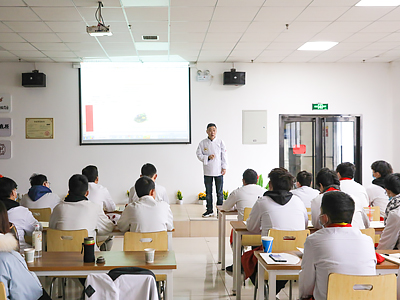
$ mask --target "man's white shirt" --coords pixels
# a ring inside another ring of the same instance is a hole
[[[155,183],[156,198],[156,201],[163,201],[169,204],[169,198],[166,189],[162,186]],[[138,201],[139,199],[139,198],[136,193],[134,185],[130,190],[129,195],[129,202],[127,203],[132,203]]]
[[[25,194],[22,198],[20,202],[20,205],[29,209],[31,209],[50,208],[52,212],[54,208],[61,200],[60,198],[57,194],[53,193],[47,193],[41,197],[37,200],[35,201],[31,200],[31,199],[28,194]]]
[[[350,195],[358,198],[359,202],[362,207],[367,207],[369,204],[369,198],[366,189],[360,184],[354,181],[353,179],[349,180],[345,179],[346,180],[340,180],[340,190]]]
[[[87,195],[88,200],[99,205],[101,208],[108,212],[112,212],[115,211],[116,207],[115,203],[112,198],[107,188],[99,184],[97,184],[93,182],[89,182],[88,190],[89,192],[88,197]]]
[[[33,231],[35,230],[35,225],[40,224],[33,216],[29,209],[25,207],[21,206],[17,206],[8,210],[8,214],[9,222],[13,223],[17,229],[20,247],[20,251],[23,252],[25,248],[31,248],[32,246],[25,242],[25,235],[31,236]]]
[[[293,194],[297,196],[301,199],[304,204],[306,208],[311,208],[311,201],[316,197],[317,197],[320,192],[319,191],[308,186],[302,186],[300,187],[290,191]]]
[[[226,147],[224,143],[221,139],[215,138],[211,140],[207,138],[200,142],[197,148],[196,153],[197,157],[203,164],[203,170],[205,176],[218,176],[222,175],[221,172],[222,169],[228,169],[228,164],[226,151]],[[211,155],[216,155],[213,159],[209,160],[208,157]]]
[[[380,210],[380,215],[381,217],[385,217],[385,212],[387,205],[389,201],[389,198],[385,190],[385,189],[380,186],[375,184],[370,184],[372,185],[368,186],[366,190],[369,197],[369,204],[372,206],[379,206]]]

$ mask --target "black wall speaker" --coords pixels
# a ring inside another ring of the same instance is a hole
[[[39,73],[39,71],[37,70],[33,70],[32,73],[22,73],[22,86],[27,87],[46,87],[46,75],[43,73]]]
[[[223,85],[245,85],[245,72],[236,72],[236,69],[231,69],[231,71],[229,72],[224,72],[223,77]]]

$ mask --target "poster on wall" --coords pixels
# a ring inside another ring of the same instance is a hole
[[[11,118],[0,118],[0,137],[10,137],[12,132],[11,129]]]
[[[0,159],[10,159],[11,157],[11,141],[9,140],[0,140]]]
[[[53,139],[54,135],[53,118],[26,118],[26,139]]]
[[[7,93],[0,93],[0,113],[6,113],[11,112],[11,95]]]

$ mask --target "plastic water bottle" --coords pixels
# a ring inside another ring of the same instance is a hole
[[[40,224],[36,224],[35,227],[35,229],[32,235],[32,240],[33,246],[35,249],[35,258],[41,257],[42,255],[42,232],[40,229]]]

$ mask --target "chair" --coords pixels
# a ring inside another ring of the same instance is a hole
[[[306,208],[307,210],[308,220],[311,221],[312,221],[312,219],[311,208]]]
[[[0,282],[0,300],[7,300],[7,297],[5,287],[3,282]]]
[[[360,229],[361,232],[366,235],[371,237],[374,244],[375,242],[375,229],[373,228],[368,228],[364,229]]]
[[[49,222],[51,214],[51,209],[49,208],[31,209],[30,207],[29,211],[30,210],[35,219],[39,221],[40,222]]]
[[[388,300],[396,300],[397,296],[397,290],[396,275],[394,274],[364,276],[346,275],[334,273],[330,273],[328,280],[327,300],[344,300],[342,299],[351,300],[377,300],[381,299]]]
[[[261,239],[261,235],[243,235],[242,238],[242,247],[247,246],[259,246],[262,244]],[[244,210],[244,220],[245,222],[248,218],[252,209],[253,208],[247,207]]]
[[[368,217],[370,221],[380,221],[380,207],[378,206],[375,206],[371,207],[364,207],[364,210]]]

